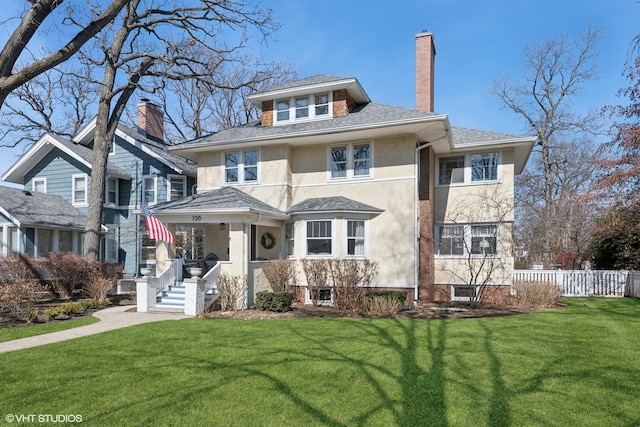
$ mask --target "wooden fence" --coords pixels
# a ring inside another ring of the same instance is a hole
[[[640,298],[640,271],[576,270],[513,270],[513,281],[546,282],[554,283],[560,287],[563,296],[571,297],[584,296],[634,296]]]

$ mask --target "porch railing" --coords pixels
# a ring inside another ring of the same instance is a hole
[[[211,293],[215,294],[218,292],[217,283],[217,279],[220,272],[220,265],[218,262],[217,264],[207,271],[207,273],[202,277],[207,281],[205,289],[208,294],[211,290]]]
[[[182,281],[182,271],[184,263],[184,258],[172,259],[170,266],[157,277],[156,284],[156,294],[159,295],[163,292],[169,289],[170,286],[174,285],[176,281]]]

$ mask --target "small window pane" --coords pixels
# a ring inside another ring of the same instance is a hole
[[[307,224],[307,255],[332,255],[331,221],[309,221]]]
[[[171,201],[180,199],[184,197],[186,193],[185,192],[185,177],[170,177],[170,199]]]
[[[243,153],[244,169],[245,174],[244,179],[246,181],[257,181],[258,177],[257,171],[258,155],[258,151],[247,151]]]
[[[471,254],[489,255],[493,255],[497,253],[497,225],[480,225],[471,227]]]
[[[289,120],[289,100],[281,100],[276,102],[276,107],[277,113],[276,117],[277,121],[284,121]]]
[[[286,254],[288,256],[294,256],[295,252],[295,244],[294,223],[285,223],[285,228]]]
[[[315,98],[315,115],[317,116],[324,115],[328,115],[329,111],[329,107],[328,102],[329,102],[329,98],[328,94],[322,94],[320,95],[316,95]]]
[[[74,177],[73,180],[74,202],[77,203],[86,202],[86,177]]]
[[[309,103],[309,99],[306,97],[302,98],[297,98],[295,99],[296,111],[296,118],[307,118],[309,115],[309,111],[308,107]]]
[[[462,255],[464,252],[464,227],[461,225],[446,225],[444,226],[440,226],[439,230],[438,253],[440,255]]]
[[[331,150],[331,176],[334,178],[341,178],[346,177],[347,171],[347,146],[341,147],[333,147]]]
[[[365,224],[364,220],[349,220],[347,223],[347,254],[353,256],[365,256]]]
[[[354,145],[353,149],[354,167],[354,175],[359,176],[365,175],[369,175],[370,161],[370,148],[369,144],[360,144],[358,145]]]
[[[487,153],[485,154],[477,154],[471,155],[472,181],[478,181],[497,180],[497,161],[498,157],[497,153]]]
[[[236,153],[225,153],[225,182],[238,182],[238,161],[239,153],[235,152]]]

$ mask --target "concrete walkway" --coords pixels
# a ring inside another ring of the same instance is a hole
[[[61,331],[24,338],[6,342],[0,343],[0,353],[2,353],[34,347],[47,344],[64,341],[139,324],[167,320],[177,320],[189,317],[182,314],[157,312],[149,313],[127,312],[127,310],[135,309],[135,306],[119,306],[106,309],[95,312],[93,316],[97,317],[101,321],[93,324]]]

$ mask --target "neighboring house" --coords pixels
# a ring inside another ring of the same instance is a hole
[[[163,139],[163,118],[161,109],[144,99],[138,107],[139,128],[135,129],[122,125],[118,126],[108,159],[102,227],[104,234],[101,240],[101,260],[124,263],[124,277],[137,275],[140,266],[155,266],[155,242],[147,239],[143,220],[136,214],[141,202],[151,206],[158,203],[179,199],[192,194],[195,187],[196,168],[194,164],[168,151]],[[2,253],[19,252],[35,256],[46,255],[49,251],[68,250],[83,254],[82,240],[86,219],[79,223],[78,214],[86,216],[92,172],[94,119],[71,140],[46,133],[2,176],[3,181],[23,185],[24,190],[21,194],[32,194],[21,198],[27,211],[39,211],[44,194],[59,203],[48,203],[42,214],[28,221],[19,220],[17,208],[4,197],[0,198],[0,212],[8,218],[12,216],[17,217],[3,226],[4,234]],[[74,232],[73,246],[58,244],[55,235],[63,229]],[[76,221],[68,226],[64,225],[64,219],[68,216]],[[21,244],[15,244],[6,237],[14,235]],[[40,236],[52,234],[51,242]],[[1,192],[10,191],[5,187],[1,187]]]
[[[416,110],[373,103],[357,79],[318,75],[250,95],[249,100],[262,109],[261,120],[168,148],[169,152],[197,162],[198,194],[157,206],[153,211],[170,229],[185,228],[197,230],[199,255],[219,259],[222,271],[247,278],[245,305],[253,305],[255,292],[269,288],[261,269],[265,261],[283,256],[299,261],[304,258],[342,258],[369,259],[379,263],[379,273],[373,286],[409,291],[410,299],[427,301],[469,298],[468,275],[468,264],[491,276],[487,283],[496,289],[498,298],[508,295],[513,257],[509,234],[513,220],[514,176],[523,170],[536,138],[450,127],[448,115],[433,113],[433,69],[435,50],[430,32],[416,35],[417,76]],[[156,248],[160,272],[168,267],[176,249],[162,243]],[[305,288],[305,276],[298,274],[299,286]]]

